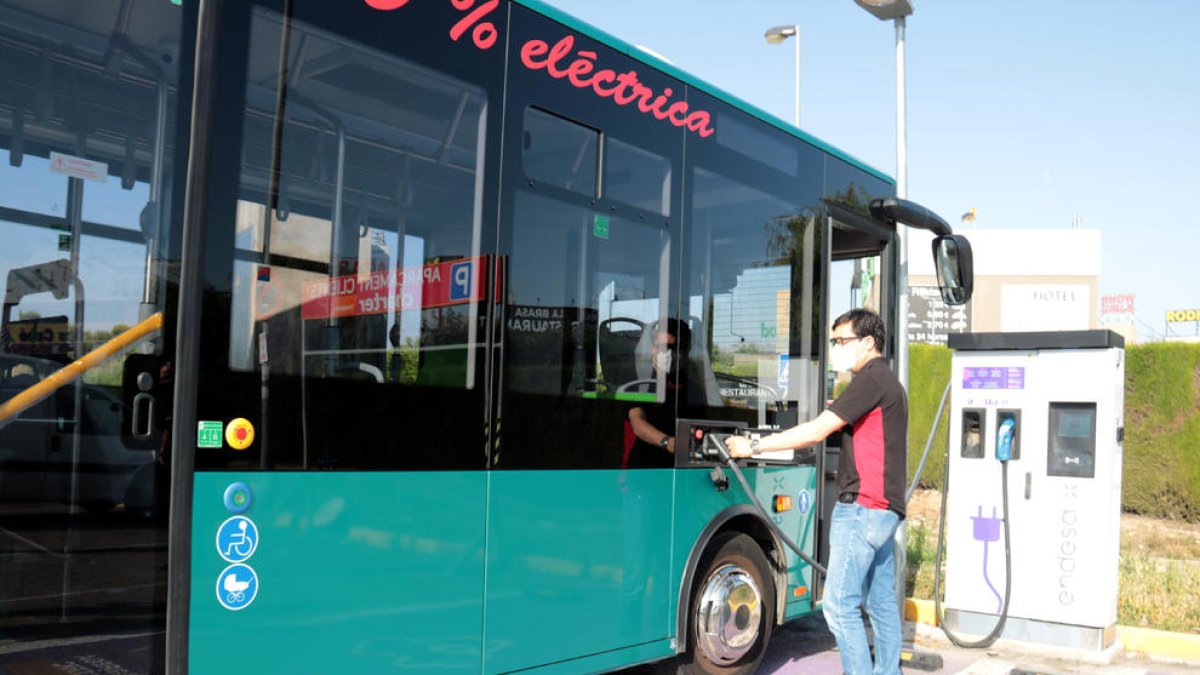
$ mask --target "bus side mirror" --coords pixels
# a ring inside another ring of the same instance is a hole
[[[973,288],[973,260],[970,244],[964,236],[949,234],[937,237],[933,242],[933,253],[938,283],[943,300],[948,305],[963,305],[971,299]]]

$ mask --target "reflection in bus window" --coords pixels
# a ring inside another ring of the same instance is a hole
[[[649,347],[641,330],[665,316],[669,237],[665,228],[596,212],[523,191],[517,195],[513,250],[510,263],[508,305],[506,309],[507,389],[549,395],[612,394],[635,385],[635,380],[652,378]],[[626,341],[626,350],[618,350],[615,342]]]
[[[671,208],[670,192],[671,178],[670,161],[664,157],[622,141],[608,135],[605,140],[604,185],[604,197],[632,205],[652,213],[669,215]]]
[[[82,669],[97,645],[122,644],[102,668],[131,672],[161,671],[164,630],[170,446],[166,433],[172,404],[157,375],[132,367],[162,359],[172,351],[173,331],[159,330],[178,266],[162,258],[172,248],[170,224],[159,226],[172,201],[171,160],[187,153],[174,145],[179,96],[179,49],[184,11],[173,3],[49,0],[0,0],[0,276],[5,298],[0,324],[0,531],[4,555],[0,570],[0,671],[54,666]],[[39,647],[56,644],[54,657],[37,656]],[[144,374],[141,388],[125,386]],[[137,434],[131,420],[140,411]]]
[[[525,172],[533,180],[591,197],[598,196],[597,178],[600,134],[595,130],[531,107],[525,110],[522,158]]]
[[[711,171],[696,168],[692,201],[693,253],[689,311],[710,335],[708,356],[714,376],[706,391],[707,405],[754,411],[746,419],[757,424],[774,423],[784,412],[794,417],[798,404],[803,415],[812,407],[811,392],[816,391],[817,355],[812,349],[814,331],[820,330],[815,293],[819,283],[820,240],[817,217],[810,210]]]
[[[389,435],[376,432],[379,422],[402,411],[452,410],[482,404],[482,322],[494,261],[481,253],[481,203],[487,97],[482,89],[403,58],[383,53],[296,21],[291,24],[289,68],[292,75],[282,116],[276,116],[277,56],[282,30],[277,14],[256,12],[252,32],[262,58],[249,63],[241,183],[235,232],[228,363],[231,371],[251,376],[235,386],[266,431],[257,462],[244,453],[223,461],[266,468],[351,469],[444,467],[477,457],[477,425],[448,431],[444,440],[456,458],[427,454],[413,439],[422,432],[415,424]],[[212,452],[204,458],[219,466],[223,458]],[[281,140],[277,153],[271,149],[276,130]],[[397,89],[429,95],[395,95]]]
[[[250,371],[266,352],[273,373],[468,388],[475,386],[471,345],[477,340],[478,307],[487,278],[488,260],[478,254],[478,224],[473,201],[481,158],[484,94],[469,86],[438,75],[440,92],[462,102],[458,119],[443,119],[425,98],[378,96],[368,85],[379,77],[416,85],[434,76],[415,64],[358,47],[352,48],[318,31],[295,28],[307,48],[292,66],[304,74],[292,90],[283,130],[277,208],[267,209],[265,190],[270,180],[271,98],[252,81],[247,98],[267,108],[247,112],[243,199],[238,206],[236,273],[230,355],[231,367]],[[259,17],[258,24],[279,38],[273,20]]]
[[[494,460],[500,468],[615,468],[621,465],[625,419],[630,405],[663,405],[665,382],[652,369],[654,329],[668,314],[671,237],[664,225],[632,220],[524,191],[516,193],[504,333],[504,435],[501,452]]]

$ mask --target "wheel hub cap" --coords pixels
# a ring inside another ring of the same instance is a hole
[[[697,643],[711,662],[721,665],[729,665],[741,659],[753,646],[758,638],[762,607],[762,595],[752,576],[745,570],[735,565],[725,565],[717,570],[710,576],[701,592],[697,616]]]

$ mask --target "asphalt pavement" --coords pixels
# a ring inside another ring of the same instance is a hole
[[[1077,673],[1123,675],[1176,675],[1200,673],[1200,666],[1158,662],[1147,658],[1117,653],[1109,663],[1096,662],[1097,656],[1041,649],[1018,643],[999,641],[989,649],[964,649],[952,645],[937,627],[906,621],[905,664],[901,671],[909,675],[926,672],[944,674],[978,675],[1064,675]],[[756,675],[839,675],[842,671],[836,645],[821,616],[817,614],[790,622],[775,631]],[[620,671],[625,675],[643,675],[653,670],[644,667]]]

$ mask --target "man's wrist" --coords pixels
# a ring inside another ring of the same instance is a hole
[[[669,447],[670,439],[670,435],[663,435],[659,442],[659,446],[664,449],[666,449]]]

